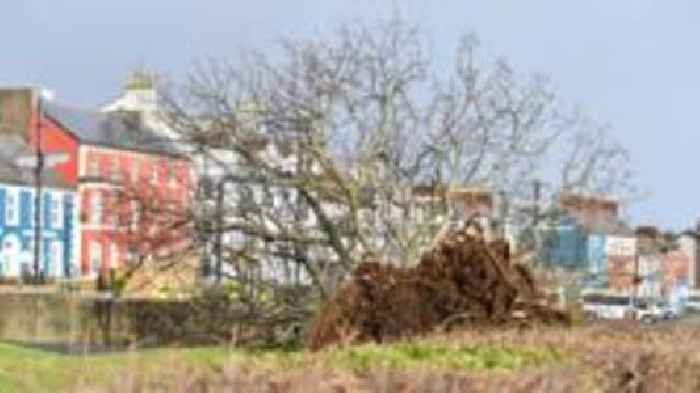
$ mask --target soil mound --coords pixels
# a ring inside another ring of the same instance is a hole
[[[307,336],[307,346],[313,350],[339,343],[379,342],[429,333],[438,329],[448,329],[456,325],[480,325],[484,326],[529,325],[536,323],[555,324],[570,324],[570,314],[551,307],[537,287],[534,279],[527,267],[511,260],[506,242],[501,240],[490,242],[485,241],[480,229],[468,227],[447,233],[430,251],[426,252],[415,267],[404,269],[378,262],[367,256],[353,273],[350,279],[320,311],[312,323]]]

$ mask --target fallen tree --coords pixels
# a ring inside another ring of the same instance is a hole
[[[411,268],[398,268],[392,265],[379,263],[371,256],[366,256],[353,273],[350,279],[320,311],[311,325],[306,338],[307,345],[312,351],[334,344],[368,342],[380,342],[424,334],[440,329],[448,329],[456,325],[529,325],[534,323],[569,324],[571,319],[567,312],[553,308],[539,289],[527,267],[510,259],[507,243],[501,240],[487,242],[477,225],[468,225],[462,229],[450,232],[422,257],[418,264]]]

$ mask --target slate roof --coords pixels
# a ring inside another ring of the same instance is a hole
[[[34,186],[36,179],[34,169],[30,168],[21,167],[17,164],[17,160],[21,157],[30,156],[34,156],[35,152],[20,138],[15,136],[0,136],[0,183],[25,186]],[[55,171],[44,168],[42,178],[44,187],[54,188],[71,189],[72,187],[61,179]]]
[[[45,104],[44,110],[46,115],[59,123],[76,137],[82,143],[114,148],[177,156],[181,156],[181,152],[178,150],[175,142],[142,125],[138,112],[109,112],[105,113],[71,108],[50,102]]]

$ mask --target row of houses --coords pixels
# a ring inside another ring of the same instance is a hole
[[[529,229],[510,228],[504,232],[513,249],[532,249],[529,260],[551,276],[569,277],[569,284],[577,286],[580,290],[619,295],[664,298],[674,301],[686,296],[700,286],[698,251],[698,232],[689,230],[679,234],[663,233],[652,225],[633,228],[621,219],[619,202],[611,198],[592,195],[562,193],[539,217],[532,217],[536,222],[527,224]],[[509,221],[499,216],[492,203],[485,211],[487,216],[494,220]]]
[[[64,105],[54,100],[42,100],[37,90],[30,88],[0,88],[0,278],[17,278],[35,273],[36,206],[40,203],[39,273],[48,278],[95,277],[110,270],[155,254],[167,256],[183,250],[192,237],[177,215],[188,211],[197,196],[197,209],[216,208],[213,185],[224,185],[219,191],[232,196],[245,188],[258,203],[270,196],[272,206],[295,205],[298,199],[293,190],[280,189],[271,193],[267,184],[225,184],[231,173],[241,174],[248,170],[228,151],[212,151],[200,156],[177,137],[158,116],[158,99],[152,78],[136,73],[121,95],[98,110],[88,111]],[[549,270],[579,274],[582,287],[624,294],[635,293],[645,296],[671,296],[699,286],[696,233],[687,232],[671,239],[653,228],[631,228],[621,219],[619,202],[609,198],[562,193],[549,209],[528,211],[534,220],[523,225],[514,219],[516,211],[507,209],[504,197],[487,189],[476,187],[415,186],[409,193],[416,215],[421,216],[437,205],[447,204],[446,215],[458,220],[476,216],[490,235],[506,237],[514,251],[536,250],[530,259]],[[270,278],[291,277],[306,281],[306,273],[299,265],[285,261],[280,250],[266,250],[272,257],[263,264],[261,274]],[[214,266],[224,247],[228,251],[247,246],[252,242],[243,234],[231,230],[206,245],[204,254],[205,264]],[[252,141],[266,160],[294,169],[299,163],[288,147],[257,139]],[[65,157],[41,171],[42,195],[36,199],[37,170],[26,163],[39,150],[47,156],[60,153]],[[327,250],[319,247],[303,251],[325,260]],[[306,224],[298,228],[314,228],[313,217],[294,216]],[[235,198],[226,198],[233,213],[243,205]],[[203,185],[209,196],[193,195]],[[263,251],[271,245],[256,244]],[[224,217],[235,219],[236,212]],[[381,235],[372,238],[381,243]]]
[[[37,274],[49,279],[94,277],[132,261],[159,253],[173,253],[185,246],[187,239],[186,228],[174,225],[176,215],[186,210],[191,202],[193,172],[190,159],[181,153],[169,140],[145,125],[139,112],[119,110],[90,111],[67,106],[53,100],[43,100],[37,88],[0,88],[0,158],[3,162],[0,176],[0,279],[16,279]],[[40,246],[35,250],[37,220],[35,216],[37,206],[42,213],[39,222]],[[37,205],[37,176],[41,173],[41,205]],[[127,91],[137,91],[145,86],[127,86]],[[43,167],[40,171],[36,169],[40,152]],[[35,264],[37,253],[41,263]]]

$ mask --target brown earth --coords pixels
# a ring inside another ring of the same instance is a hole
[[[478,230],[469,225],[463,229],[449,233],[424,255],[415,267],[404,269],[380,263],[368,257],[356,268],[350,279],[320,311],[312,323],[306,338],[307,347],[314,351],[333,344],[369,342],[383,342],[448,329],[456,325],[531,325],[535,323],[556,324],[569,324],[571,319],[568,313],[555,309],[548,304],[527,267],[510,259],[507,242],[500,240],[488,243]]]

